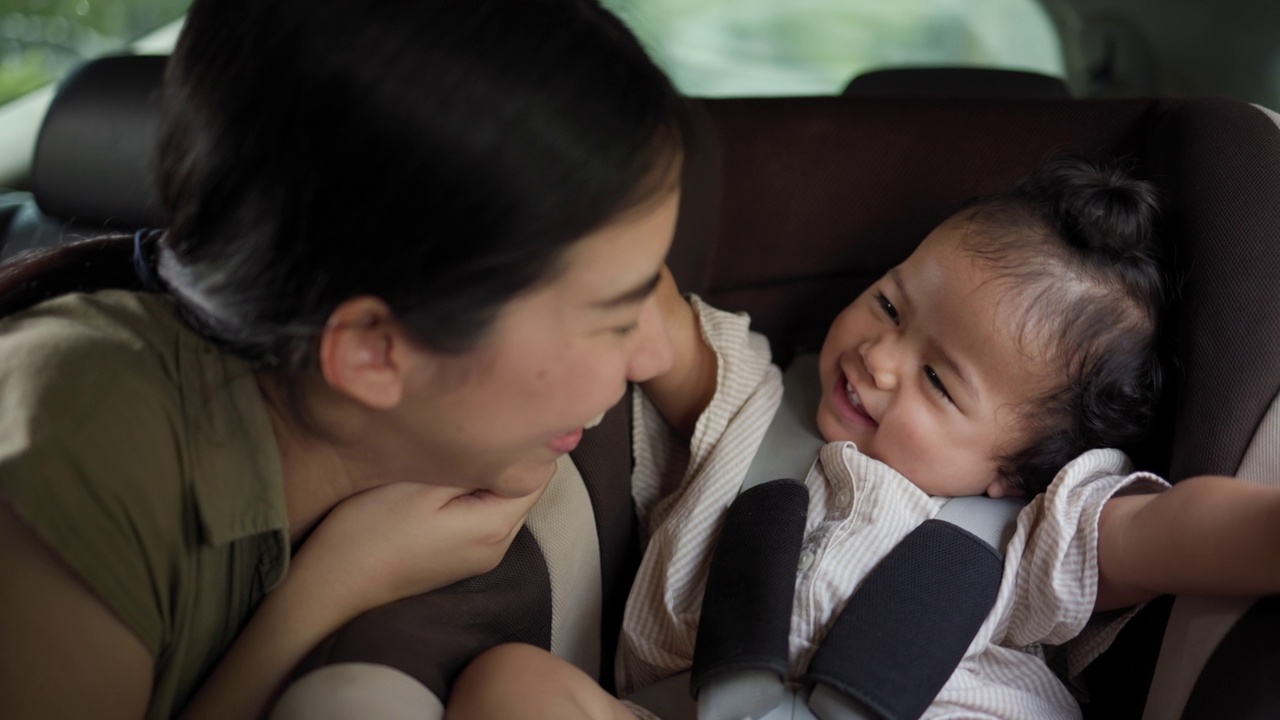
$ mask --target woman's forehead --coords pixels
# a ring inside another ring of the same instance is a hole
[[[652,287],[672,242],[678,209],[679,193],[672,191],[656,202],[646,206],[643,212],[627,214],[589,234],[574,244],[566,254],[565,282],[567,289],[580,296],[581,301],[593,307],[612,305],[614,300],[630,297],[637,288]]]

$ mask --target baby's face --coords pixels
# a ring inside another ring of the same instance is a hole
[[[909,258],[876,282],[839,315],[830,328],[819,359],[823,392],[816,421],[826,441],[852,440],[862,452],[889,465],[930,495],[957,496],[987,494],[996,498],[1010,492],[997,472],[999,456],[1017,448],[1025,439],[1016,413],[1055,384],[1044,361],[1018,342],[1012,318],[1019,316],[1001,305],[1019,294],[1009,294],[995,271],[974,262],[961,243],[967,225],[952,218],[933,231]]]

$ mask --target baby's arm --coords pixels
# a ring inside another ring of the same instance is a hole
[[[674,361],[669,371],[642,384],[645,392],[666,420],[685,437],[691,436],[697,420],[714,395],[717,381],[717,360],[714,352],[703,339],[697,318],[689,302],[681,295],[669,270],[664,267],[660,284],[656,291],[656,299],[672,344]]]
[[[1099,532],[1099,586],[1095,609],[1102,610],[1132,605],[1166,593],[1213,595],[1258,595],[1280,592],[1280,487],[1260,486],[1229,477],[1205,476],[1187,479],[1162,494],[1120,496],[1109,501],[1102,511]]]

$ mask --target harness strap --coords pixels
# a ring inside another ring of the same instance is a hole
[[[809,494],[805,485],[795,480],[780,480],[757,485],[743,491],[729,508],[708,573],[691,667],[690,689],[699,702],[699,718],[728,718],[759,717],[780,702],[789,668],[789,636],[795,589],[796,571],[803,541]],[[716,681],[746,675],[752,680],[746,685],[735,681],[733,692],[723,692]]]
[[[927,709],[956,668],[995,602],[1003,570],[1003,558],[986,542],[966,530],[942,520],[930,519],[918,526],[891,551],[864,580],[841,613],[811,661],[806,678],[808,684],[829,687],[867,707],[880,719],[903,720],[918,718]],[[829,720],[863,716],[838,713],[814,707],[819,717]]]

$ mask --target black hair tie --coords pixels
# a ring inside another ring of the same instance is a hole
[[[154,238],[164,231],[147,227],[137,231],[134,236],[134,244],[133,261],[135,272],[145,291],[150,292],[162,292],[164,288],[157,275],[155,267],[155,242]],[[144,243],[152,243],[151,249],[144,247]]]

